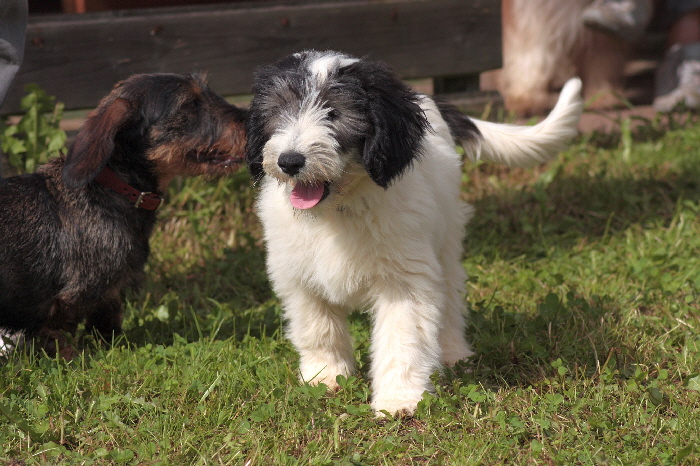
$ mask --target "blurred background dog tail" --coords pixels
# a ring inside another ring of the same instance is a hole
[[[581,96],[581,90],[582,84],[580,78],[572,78],[564,85],[556,105],[546,119],[533,126],[519,126],[499,123],[495,123],[472,119],[484,138],[463,142],[466,152],[474,157],[505,164],[509,166],[527,167],[536,165],[547,161],[566,148],[567,144],[577,133],[577,126],[583,110],[583,102]]]

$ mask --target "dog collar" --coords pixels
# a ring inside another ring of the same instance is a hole
[[[157,210],[162,204],[163,198],[159,193],[149,192],[143,192],[131,186],[125,182],[112,170],[105,166],[101,172],[97,176],[95,180],[104,186],[125,197],[134,207],[152,211]]]

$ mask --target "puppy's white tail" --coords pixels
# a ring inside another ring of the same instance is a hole
[[[547,118],[534,126],[520,126],[488,122],[475,119],[472,120],[484,138],[475,138],[468,141],[464,141],[465,151],[476,159],[481,157],[487,160],[502,163],[510,166],[527,167],[542,163],[550,159],[566,148],[567,143],[577,134],[577,125],[583,110],[583,104],[581,96],[581,79],[572,77],[563,87],[556,105]]]

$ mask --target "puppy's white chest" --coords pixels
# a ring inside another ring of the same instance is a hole
[[[334,224],[318,219],[297,217],[283,223],[276,223],[274,228],[265,230],[268,250],[268,265],[276,284],[289,283],[290,280],[316,294],[333,303],[345,306],[356,307],[365,302],[368,285],[372,280],[370,273],[372,260],[371,247],[366,241],[358,241],[360,237],[352,226]]]
[[[321,230],[331,230],[312,235],[314,239],[311,254],[306,257],[308,270],[306,276],[309,284],[322,293],[327,300],[340,304],[347,303],[357,307],[364,299],[368,283],[372,280],[370,273],[372,260],[367,242],[358,241],[362,236],[352,233],[345,228],[331,229],[326,225],[322,225]],[[299,257],[303,261],[305,257]]]

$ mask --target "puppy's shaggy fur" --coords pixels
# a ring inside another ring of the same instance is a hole
[[[406,87],[386,65],[331,52],[309,51],[292,55],[257,72],[248,123],[247,163],[261,185],[257,208],[264,228],[269,275],[284,307],[288,336],[299,351],[301,379],[337,388],[336,376],[352,374],[355,364],[346,316],[355,309],[370,308],[373,319],[370,374],[373,388],[372,406],[379,412],[412,413],[425,390],[431,390],[430,376],[442,363],[452,364],[473,354],[465,339],[465,273],[461,264],[464,227],[473,210],[460,200],[461,158],[455,151],[454,140],[459,138],[469,153],[516,166],[543,162],[562,149],[575,130],[582,107],[579,95],[580,81],[574,81],[565,88],[560,103],[547,120],[534,127],[517,127],[471,120],[454,109]]]
[[[108,338],[121,329],[123,295],[126,289],[141,282],[149,248],[148,240],[156,219],[156,209],[162,200],[160,194],[175,175],[223,175],[236,170],[243,161],[245,112],[228,104],[208,87],[202,76],[158,75],[136,75],[118,84],[89,117],[79,132],[66,157],[53,160],[34,173],[0,180],[0,328],[11,331],[22,331],[41,338],[50,353],[58,346],[62,356],[70,357],[76,354],[65,335],[75,333],[79,323],[86,318],[88,330],[95,329]]]

